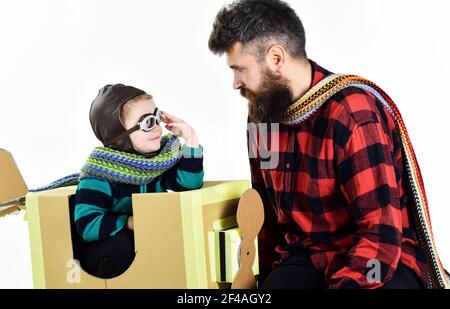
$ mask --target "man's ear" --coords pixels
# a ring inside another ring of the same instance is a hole
[[[286,51],[282,46],[278,44],[273,44],[275,45],[270,46],[267,52],[266,56],[266,60],[269,67],[272,71],[279,73],[286,60]]]

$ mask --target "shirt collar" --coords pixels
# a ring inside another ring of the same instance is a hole
[[[310,86],[308,90],[315,86],[318,83],[323,79],[328,76],[332,74],[334,74],[333,73],[325,69],[317,64],[317,63],[310,59],[308,59],[311,65],[312,70],[311,71],[312,77]]]

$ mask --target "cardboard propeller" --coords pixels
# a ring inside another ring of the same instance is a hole
[[[256,281],[252,269],[256,253],[255,242],[254,242],[264,222],[264,213],[263,204],[260,196],[255,189],[248,189],[243,194],[239,201],[237,212],[237,221],[241,234],[241,241],[238,260],[239,262],[239,268],[233,281],[231,289],[252,289],[256,288]]]

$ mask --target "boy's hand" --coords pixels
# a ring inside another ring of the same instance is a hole
[[[134,230],[134,227],[133,216],[129,216],[128,218],[126,227],[130,230]]]
[[[182,120],[165,112],[162,112],[161,119],[165,124],[166,122],[165,128],[172,132],[179,137],[183,138],[185,141],[185,145],[192,148],[198,148],[199,146],[197,135],[192,127]]]

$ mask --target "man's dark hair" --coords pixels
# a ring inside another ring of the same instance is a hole
[[[213,25],[213,29],[208,42],[209,48],[214,54],[222,55],[227,52],[234,43],[239,42],[245,47],[251,47],[253,53],[261,60],[266,53],[270,43],[272,44],[277,43],[284,47],[291,56],[299,59],[306,58],[305,45],[305,35],[303,26],[300,19],[292,8],[287,3],[277,0],[238,0],[219,10]]]

